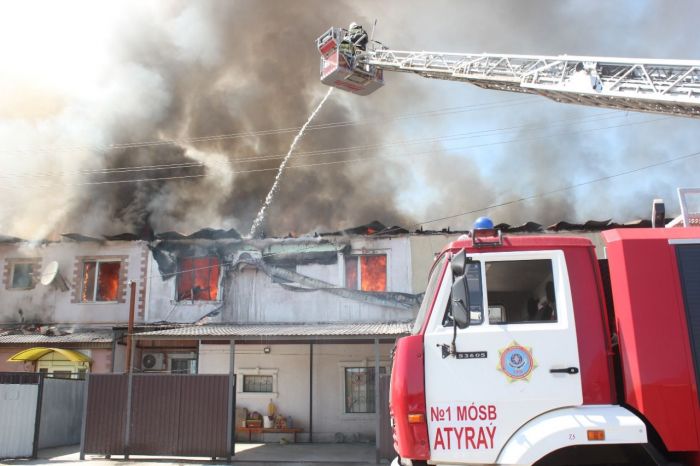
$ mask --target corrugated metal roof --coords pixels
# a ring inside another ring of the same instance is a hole
[[[316,336],[365,336],[400,335],[409,333],[413,322],[395,322],[393,323],[325,323],[303,324],[250,324],[228,325],[210,325],[183,327],[174,329],[140,333],[138,337],[150,336],[173,337],[202,337],[206,336],[221,337],[260,337],[287,336],[292,337],[297,336],[301,337]]]
[[[4,335],[0,336],[0,344],[43,344],[47,345],[52,344],[75,343],[110,343],[114,340],[112,332],[76,332],[71,334],[49,336],[40,334],[22,334]]]

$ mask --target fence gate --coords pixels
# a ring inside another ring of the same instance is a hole
[[[23,458],[36,457],[38,449],[77,444],[80,440],[82,412],[84,404],[84,381],[73,379],[57,379],[37,373],[14,373],[0,372],[0,459],[9,458]]]
[[[36,452],[36,442],[35,433],[37,418],[37,411],[40,388],[40,377],[36,374],[26,374],[0,373],[0,429],[0,459],[11,458],[24,458],[33,457]]]
[[[81,459],[87,453],[108,455],[134,455],[231,457],[233,446],[232,439],[233,415],[233,377],[228,375],[99,374],[89,376],[87,406],[83,427],[83,438],[81,444]]]

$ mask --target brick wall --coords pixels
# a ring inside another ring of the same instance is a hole
[[[145,304],[147,288],[148,278],[147,276],[148,270],[149,250],[146,244],[143,244],[140,259],[140,285],[138,293],[137,310],[137,317],[143,322],[145,318]]]

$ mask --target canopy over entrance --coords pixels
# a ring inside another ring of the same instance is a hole
[[[74,362],[91,362],[91,359],[87,356],[77,351],[59,348],[52,348],[36,347],[20,351],[8,359],[9,362],[36,361],[50,353],[57,353],[65,358],[66,360]]]

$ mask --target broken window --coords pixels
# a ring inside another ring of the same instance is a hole
[[[179,260],[177,287],[177,300],[208,301],[212,301],[217,300],[218,296],[219,271],[219,259],[216,257],[201,257],[197,258],[183,258]]]
[[[33,263],[14,263],[12,266],[12,276],[10,288],[15,289],[29,289],[33,287]]]
[[[112,302],[118,300],[119,285],[121,261],[110,261],[91,260],[83,262],[82,287],[81,302]]]
[[[346,256],[345,261],[345,280],[346,288],[365,291],[387,291],[387,255],[374,254],[372,255],[360,255]]]

